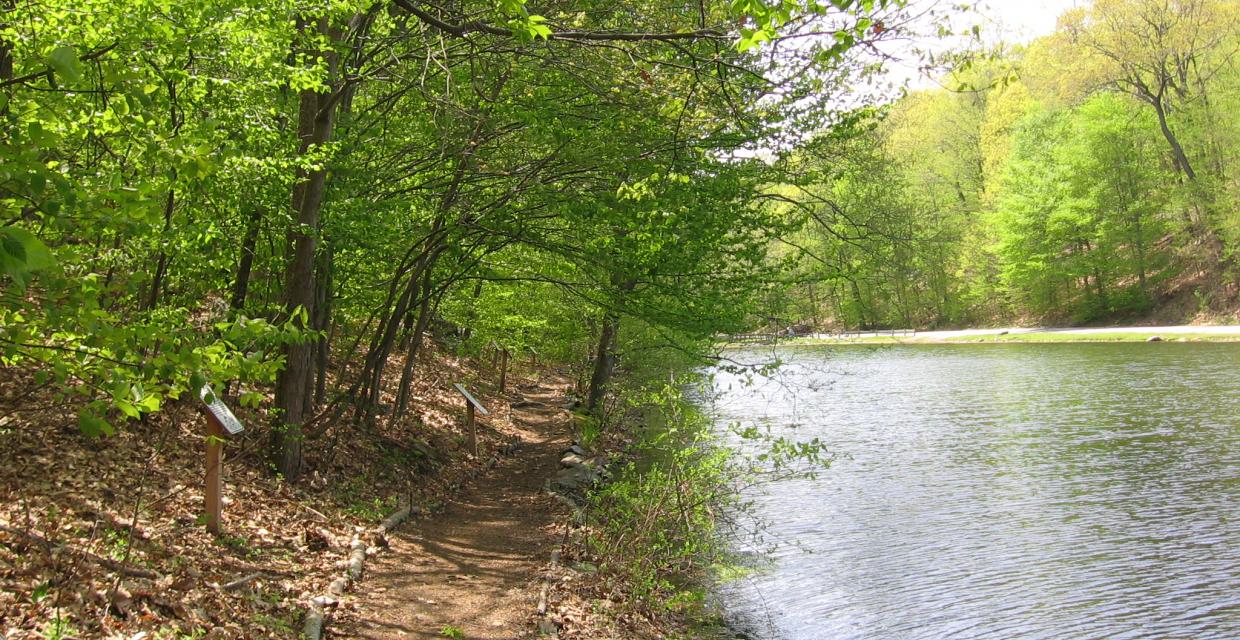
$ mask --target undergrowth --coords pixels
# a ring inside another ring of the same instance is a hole
[[[702,397],[708,381],[704,376],[694,376],[691,383],[664,382],[622,395],[625,409],[607,430],[622,429],[631,435],[626,462],[618,467],[613,481],[589,495],[583,544],[589,556],[598,562],[601,573],[616,577],[625,586],[629,608],[672,622],[680,636],[667,637],[719,638],[723,624],[718,612],[709,607],[708,585],[749,571],[733,551],[734,522],[749,511],[741,489],[778,477],[813,474],[828,467],[831,459],[820,442],[793,442],[762,431],[731,426],[728,431],[747,440],[743,451],[727,446],[708,412],[692,398]]]

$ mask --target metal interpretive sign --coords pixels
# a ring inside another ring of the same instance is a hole
[[[483,415],[489,415],[489,411],[460,383],[454,383],[454,387],[458,390],[475,409]]]
[[[217,421],[222,429],[230,436],[239,434],[244,431],[244,427],[231,411],[211,390],[209,385],[204,385],[200,391],[200,396],[210,417]]]

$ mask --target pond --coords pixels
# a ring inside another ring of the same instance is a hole
[[[948,345],[771,349],[729,352],[738,361],[757,362],[777,356],[785,362],[777,375],[746,385],[741,375],[719,371],[713,408],[719,425],[757,426],[798,439],[821,438],[839,458],[814,479],[782,479],[745,491],[752,515],[768,525],[763,543],[749,543],[738,535],[738,552],[764,553],[767,565],[719,588],[737,628],[761,640],[1087,638],[1240,639],[1240,344],[1153,344]],[[738,437],[726,436],[737,448],[746,446]]]

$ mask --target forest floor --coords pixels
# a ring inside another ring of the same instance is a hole
[[[562,381],[552,372],[526,368],[509,376],[509,393],[498,393],[492,363],[464,359],[431,347],[420,363],[412,407],[406,417],[383,416],[372,425],[342,421],[306,444],[305,473],[295,484],[285,483],[272,470],[266,453],[269,434],[264,411],[233,407],[247,430],[225,444],[224,533],[211,536],[202,525],[204,420],[194,401],[174,401],[153,418],[121,425],[115,435],[91,439],[78,431],[75,400],[59,396],[37,377],[13,368],[0,369],[0,638],[7,640],[110,638],[161,640],[298,638],[307,603],[343,573],[354,535],[365,535],[403,502],[411,502],[423,515],[390,535],[391,550],[377,549],[368,576],[330,611],[329,634],[345,622],[375,638],[400,636],[398,625],[414,627],[420,610],[382,609],[383,595],[398,603],[400,581],[437,580],[436,584],[407,601],[436,600],[445,616],[435,635],[454,625],[478,630],[465,607],[475,606],[480,624],[492,624],[502,611],[500,630],[511,631],[520,617],[532,629],[532,606],[523,606],[540,587],[535,562],[547,562],[548,526],[557,504],[540,487],[555,471],[554,450],[566,441],[569,422]],[[464,382],[492,412],[479,420],[480,456],[468,453],[461,398],[452,383]],[[521,389],[547,401],[514,413],[509,404],[522,405]],[[361,620],[392,620],[387,637]],[[517,439],[525,443],[514,460],[503,455]],[[499,598],[525,579],[529,591]],[[465,591],[492,594],[469,605]],[[441,621],[437,616],[416,629],[430,630]],[[383,402],[391,402],[395,389],[384,389]]]
[[[37,378],[13,369],[0,369],[0,640],[234,640],[299,638],[308,603],[343,574],[355,535],[365,537],[403,502],[413,504],[419,515],[373,543],[362,580],[328,607],[327,638],[460,638],[502,640],[539,637],[540,626],[562,639],[659,638],[685,624],[682,618],[634,599],[623,577],[597,569],[602,560],[587,553],[579,523],[564,547],[572,508],[543,487],[557,472],[573,431],[568,381],[553,370],[527,367],[511,373],[507,393],[497,390],[492,363],[463,359],[431,347],[423,356],[408,416],[384,416],[371,425],[344,422],[306,444],[305,473],[292,485],[275,475],[265,454],[269,433],[260,410],[235,408],[247,431],[225,443],[224,533],[211,536],[202,525],[203,419],[193,401],[176,401],[149,420],[129,423],[107,438],[89,438],[78,432],[73,401],[59,397]],[[464,382],[492,412],[478,421],[480,455],[469,455],[460,397],[450,385]],[[628,438],[618,429],[603,451],[623,452]],[[384,403],[393,399],[395,389],[384,389]],[[551,561],[557,547],[562,562]]]

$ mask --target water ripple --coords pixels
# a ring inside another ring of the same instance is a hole
[[[768,425],[776,434],[805,439],[819,437],[844,458],[815,480],[790,480],[752,490],[753,516],[770,524],[770,568],[719,589],[739,623],[763,640],[932,640],[1108,638],[1217,640],[1240,638],[1240,349],[1234,345],[1012,345],[804,350],[781,354],[789,362],[777,383],[746,386],[740,378],[719,373],[718,424]]]

